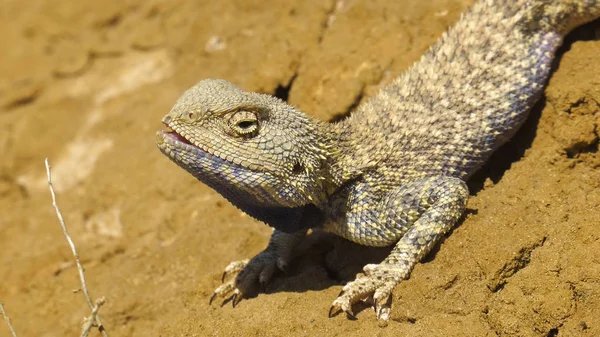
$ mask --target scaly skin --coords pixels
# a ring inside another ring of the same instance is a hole
[[[215,291],[213,297],[240,299],[255,282],[266,283],[276,271],[289,263],[293,247],[309,228],[322,229],[363,245],[376,246],[396,245],[384,262],[365,266],[363,275],[345,286],[329,312],[342,310],[352,316],[352,304],[369,296],[373,297],[378,318],[389,319],[392,289],[402,280],[408,278],[413,268],[460,218],[468,198],[467,179],[488,159],[494,150],[511,138],[527,117],[529,110],[541,94],[555,53],[563,38],[571,29],[600,16],[600,0],[481,0],[474,5],[419,61],[377,94],[359,106],[349,118],[338,123],[324,123],[313,120],[293,107],[274,97],[244,91],[223,80],[203,80],[184,93],[163,121],[172,131],[157,132],[157,143],[161,151],[177,164],[217,191],[243,211],[275,228],[269,246],[253,259],[234,263],[227,267],[226,274],[235,275]]]

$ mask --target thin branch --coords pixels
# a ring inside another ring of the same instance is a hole
[[[87,337],[92,327],[93,327],[97,317],[99,309],[105,302],[105,298],[103,297],[97,300],[96,300],[94,308],[92,310],[91,314],[86,320],[80,337]]]
[[[0,313],[3,317],[5,321],[8,326],[11,333],[13,337],[17,337],[16,331],[14,329],[12,325],[11,321],[9,317],[5,312],[3,303],[0,300]]]
[[[89,307],[93,313],[95,306],[90,296],[85,279],[84,270],[82,266],[74,244],[68,232],[63,218],[56,201],[56,197],[51,178],[51,171],[49,162],[47,157],[45,161],[46,170],[48,181],[49,188],[52,196],[53,205],[62,228],[63,233],[70,247],[76,263],[78,270],[83,293]],[[96,311],[95,318],[95,322],[103,336],[104,337],[109,337],[103,326],[100,317]]]

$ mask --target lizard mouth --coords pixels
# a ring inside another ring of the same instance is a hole
[[[226,165],[234,169],[264,174],[273,174],[263,169],[259,164],[241,162],[234,159],[230,156],[224,155],[222,150],[204,146],[186,136],[186,132],[179,129],[177,125],[162,123],[167,127],[156,133],[156,141],[157,145],[162,152],[176,162],[180,160],[175,158],[177,152],[185,152],[196,155],[211,161],[213,163],[217,162],[221,165]],[[217,166],[217,164],[212,164],[210,165]]]
[[[220,153],[209,148],[207,149],[186,137],[186,133],[179,130],[176,125],[174,126],[164,123],[166,128],[157,132],[156,141],[159,148],[174,160],[175,151],[183,150],[185,152],[192,153],[201,157],[209,160],[212,162],[227,163],[228,166],[235,167],[241,167],[240,165],[235,163],[220,156]]]
[[[166,124],[165,123],[166,129],[167,130],[161,130],[160,132],[166,137],[172,140],[192,146],[196,147],[198,147],[193,144],[187,139],[178,133],[173,129]]]

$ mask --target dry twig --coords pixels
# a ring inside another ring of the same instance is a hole
[[[16,331],[15,331],[13,327],[10,319],[6,313],[4,309],[3,303],[0,300],[0,313],[3,317],[5,321],[8,326],[11,333],[13,337],[17,337]]]
[[[90,316],[85,320],[83,329],[80,337],[87,337],[92,327],[95,326],[95,323],[99,308],[105,303],[105,298],[103,297],[97,300],[96,299],[95,305]]]
[[[98,314],[98,310],[101,305],[98,301],[95,306],[91,299],[84,276],[84,270],[82,266],[74,244],[67,230],[62,214],[57,205],[55,192],[52,183],[50,165],[47,157],[45,161],[46,170],[49,188],[52,196],[53,206],[55,210],[63,231],[63,233],[68,242],[75,260],[78,270],[83,293],[89,307],[92,313],[89,319],[98,326],[99,331],[102,333],[103,337],[108,337],[108,335],[102,324],[100,317]],[[84,329],[82,336],[88,335]],[[103,299],[101,303],[105,303]]]

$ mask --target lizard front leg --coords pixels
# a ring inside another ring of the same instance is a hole
[[[275,229],[272,234],[268,245],[266,249],[252,258],[244,260],[232,262],[225,269],[222,279],[223,284],[216,289],[210,299],[210,304],[217,297],[231,300],[234,307],[257,283],[264,287],[278,269],[284,271],[292,257],[293,250],[297,243],[307,234],[305,230],[290,234]],[[227,282],[224,282],[227,276],[232,276]]]
[[[348,202],[345,226],[339,226],[335,232],[348,239],[358,243],[374,246],[383,246],[397,242],[390,255],[381,264],[369,264],[364,267],[364,274],[346,285],[339,296],[333,303],[330,314],[341,309],[353,318],[352,304],[369,296],[373,296],[377,317],[385,320],[389,319],[392,291],[400,281],[408,278],[416,263],[420,261],[443,236],[450,229],[458,222],[464,210],[468,196],[468,188],[462,180],[455,178],[442,176],[419,179],[388,192],[376,203],[371,199],[349,198]],[[350,196],[357,195],[367,196],[364,186],[357,186],[354,191],[361,191],[364,193],[353,194],[350,190]]]

